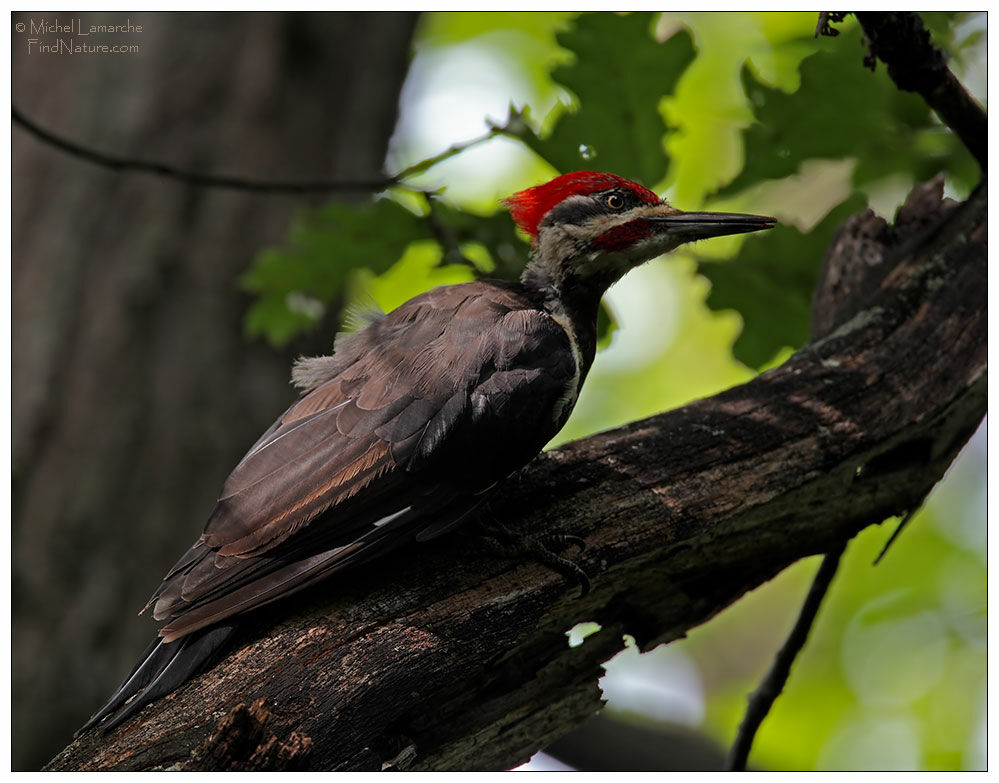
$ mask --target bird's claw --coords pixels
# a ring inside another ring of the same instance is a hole
[[[582,554],[586,548],[586,541],[582,538],[576,535],[560,533],[553,533],[542,536],[539,540],[540,545],[547,547],[551,546],[560,549],[570,546],[575,546],[578,550],[577,554]]]
[[[586,541],[578,536],[561,533],[552,533],[537,537],[519,537],[497,520],[482,525],[485,540],[497,555],[511,559],[527,556],[559,573],[567,579],[579,585],[580,591],[577,600],[585,597],[590,592],[591,584],[588,575],[576,562],[559,554],[553,548],[560,549],[570,546],[576,546],[580,554],[586,549]]]

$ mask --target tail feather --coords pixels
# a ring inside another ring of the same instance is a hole
[[[169,643],[159,639],[151,644],[140,661],[109,701],[77,732],[77,736],[100,724],[101,731],[106,732],[121,724],[153,701],[175,690],[208,665],[235,630],[236,624],[222,624],[194,633]]]
[[[159,638],[151,643],[129,675],[104,706],[94,714],[86,724],[77,731],[76,737],[87,731],[120,707],[152,680],[169,662],[173,655],[179,651],[181,644],[165,646]]]

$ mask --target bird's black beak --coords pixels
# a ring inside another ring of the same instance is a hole
[[[745,233],[773,228],[777,222],[773,217],[734,213],[698,212],[679,212],[675,214],[656,216],[649,219],[660,225],[663,232],[678,237],[684,242],[721,236]]]

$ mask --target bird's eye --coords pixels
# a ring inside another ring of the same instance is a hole
[[[623,208],[624,204],[624,200],[620,194],[612,193],[606,197],[605,202],[610,209],[617,210]]]

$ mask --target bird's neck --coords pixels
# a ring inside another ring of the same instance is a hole
[[[538,258],[532,258],[521,276],[521,282],[543,309],[564,326],[577,343],[583,360],[583,372],[587,371],[595,355],[597,323],[600,300],[606,288],[594,286],[576,277],[553,274],[552,266],[541,263]],[[559,265],[557,269],[571,268],[571,265]]]

